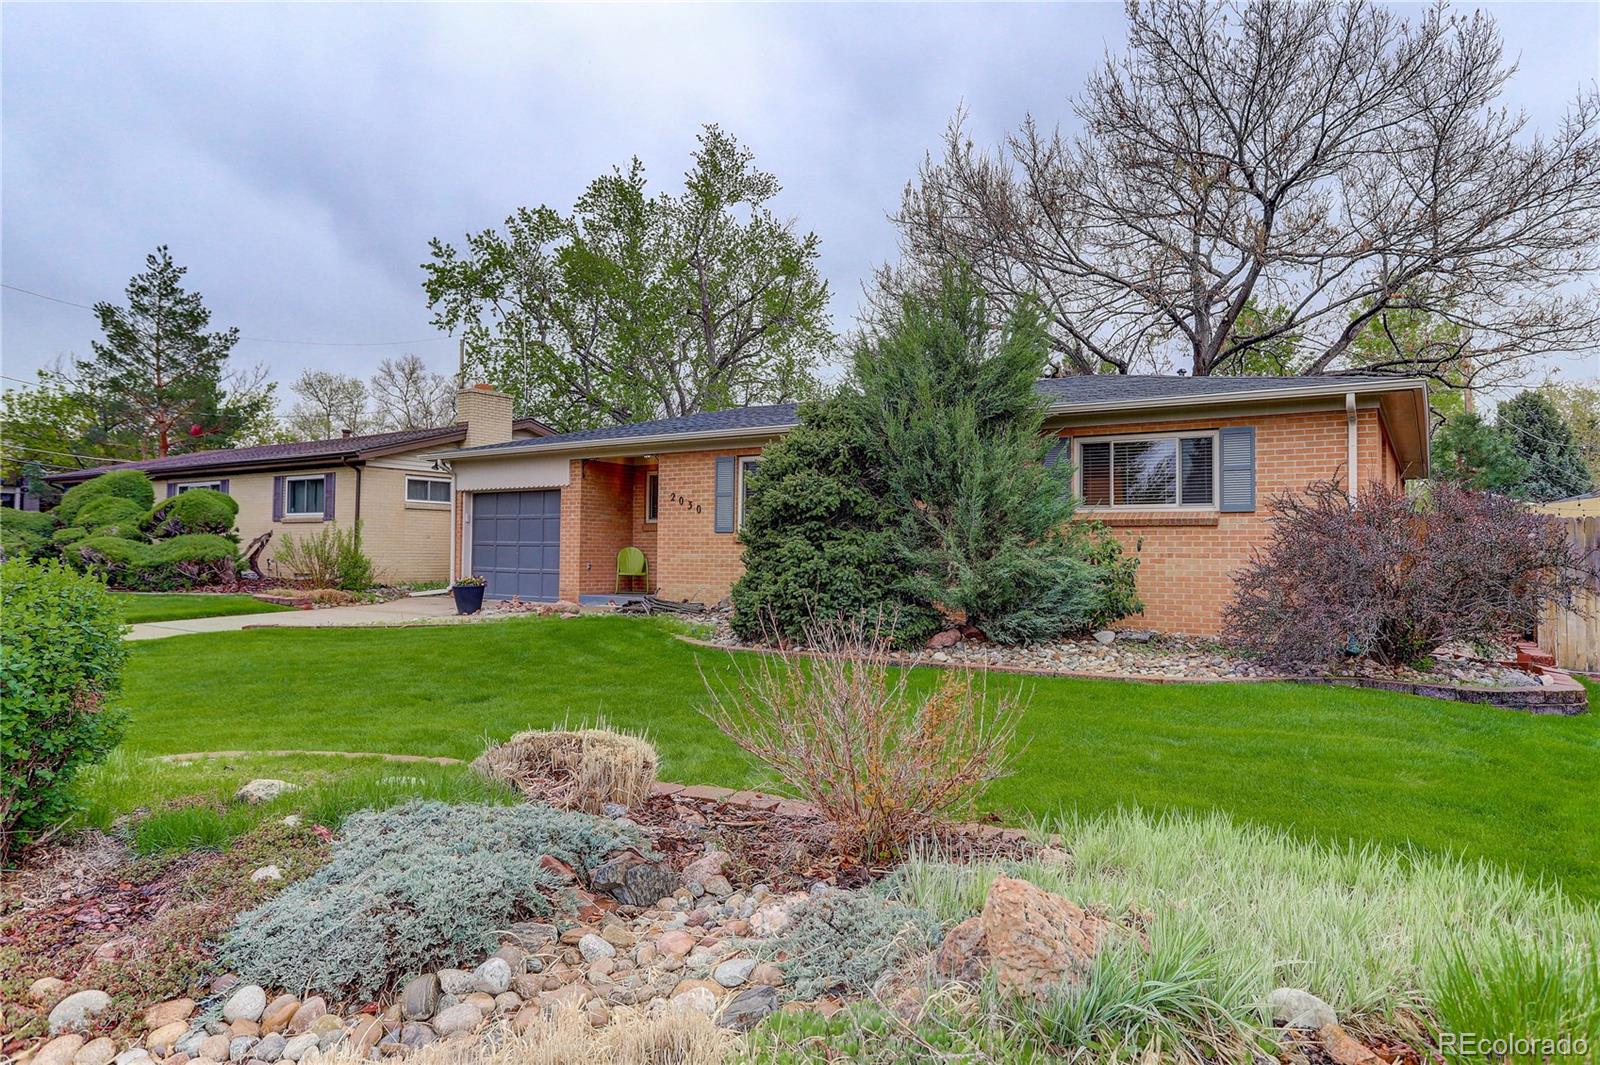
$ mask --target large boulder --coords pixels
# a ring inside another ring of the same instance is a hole
[[[993,882],[981,914],[958,925],[947,934],[934,960],[935,973],[943,980],[977,984],[986,972],[993,972],[997,986],[1002,993],[1041,999],[1063,983],[1077,984],[1086,978],[1093,961],[1113,926],[1108,919],[1022,880],[1000,877]]]

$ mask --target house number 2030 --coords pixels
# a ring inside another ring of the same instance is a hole
[[[691,510],[697,514],[703,513],[702,505],[675,491],[668,492],[668,501],[675,504],[681,508],[687,510]]]

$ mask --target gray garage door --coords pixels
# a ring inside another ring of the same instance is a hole
[[[560,490],[476,493],[472,513],[472,572],[487,579],[486,598],[507,599],[518,596],[525,600],[555,601],[558,597],[560,509]]]

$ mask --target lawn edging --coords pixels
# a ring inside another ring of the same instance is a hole
[[[1537,663],[1519,662],[1518,668],[1550,679],[1536,687],[1499,689],[1411,682],[1368,677],[1301,675],[1218,677],[1174,677],[1133,674],[1057,670],[1005,664],[991,664],[966,661],[939,661],[919,653],[895,653],[890,658],[896,666],[947,669],[972,669],[1015,675],[1162,684],[1214,684],[1293,683],[1366,688],[1537,714],[1572,716],[1589,712],[1588,691],[1565,671]],[[675,638],[693,646],[710,650],[771,655],[787,653],[778,648],[718,643],[676,632]],[[828,657],[818,652],[799,651],[809,657]]]

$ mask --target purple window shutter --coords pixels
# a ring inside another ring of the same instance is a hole
[[[281,522],[284,516],[284,492],[285,476],[275,476],[273,480],[273,490],[272,521]]]
[[[177,484],[173,481],[168,481],[166,484],[166,497],[171,498],[177,494]]]
[[[330,521],[334,519],[335,513],[335,496],[336,474],[330,472],[324,476],[324,502],[323,521]]]
[[[223,477],[220,481],[218,490],[224,494],[229,494],[229,479]]]

